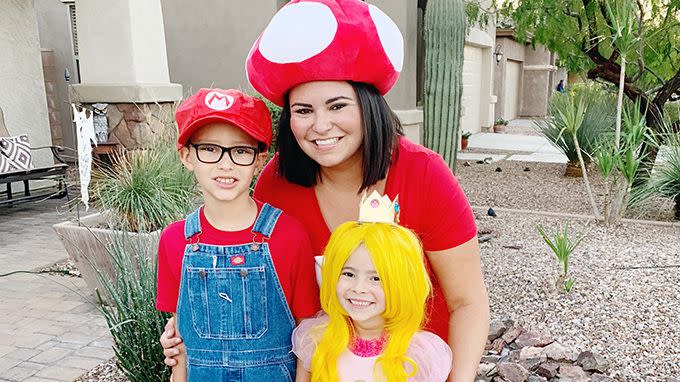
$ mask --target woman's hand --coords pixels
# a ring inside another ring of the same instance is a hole
[[[166,365],[172,367],[177,365],[180,354],[185,354],[186,350],[182,341],[178,334],[176,334],[175,327],[175,318],[171,317],[166,324],[164,330],[160,338],[160,342],[163,348],[163,353],[165,357],[164,362]]]

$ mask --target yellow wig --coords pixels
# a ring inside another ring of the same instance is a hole
[[[325,327],[319,328],[319,341],[312,359],[311,370],[313,382],[338,382],[337,363],[338,358],[349,346],[351,320],[337,298],[336,286],[345,263],[357,247],[363,244],[368,251],[381,281],[381,285],[384,291],[386,307],[383,316],[388,340],[382,355],[377,360],[376,365],[388,382],[402,382],[416,373],[418,367],[413,360],[405,355],[412,337],[422,326],[425,314],[425,302],[431,291],[431,284],[423,260],[423,251],[420,241],[412,231],[401,226],[384,223],[369,223],[347,222],[338,227],[333,233],[325,250],[322,271],[322,282],[320,296],[322,309],[329,315],[329,322]],[[413,371],[409,374],[404,366],[411,363]],[[381,380],[374,369],[375,381]]]

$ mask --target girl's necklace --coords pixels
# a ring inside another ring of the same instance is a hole
[[[380,338],[367,340],[368,339],[363,339],[357,336],[353,336],[350,342],[349,350],[354,354],[360,357],[374,357],[380,355],[383,351],[387,342],[387,335],[383,334]]]

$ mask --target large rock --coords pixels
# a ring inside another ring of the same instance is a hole
[[[560,365],[559,363],[552,361],[548,361],[538,366],[535,372],[538,375],[549,379],[553,378],[557,376]]]
[[[523,360],[520,361],[519,364],[529,371],[535,371],[538,366],[547,361],[547,357],[543,356],[539,356],[541,357],[530,358]]]
[[[590,351],[583,351],[578,357],[575,363],[583,368],[583,370],[597,372],[604,374],[607,371],[608,365],[607,361],[601,356]]]
[[[590,382],[591,380],[588,373],[585,372],[580,366],[564,364],[560,366],[558,376],[562,378],[567,378],[573,382]]]
[[[515,323],[511,320],[492,320],[489,327],[488,340],[493,341],[501,336]]]
[[[575,362],[579,354],[571,348],[561,344],[557,342],[554,342],[543,348],[543,354],[547,356],[550,359],[557,361],[562,361]]]
[[[515,343],[519,348],[530,347],[542,347],[548,345],[555,341],[551,337],[543,335],[540,333],[532,331],[527,331],[522,333],[515,339]]]
[[[496,374],[496,373],[492,371],[495,371],[496,367],[496,365],[492,363],[480,363],[477,370],[477,377],[490,377]]]
[[[502,338],[496,338],[492,343],[492,345],[491,350],[495,352],[496,354],[500,354],[504,348],[507,344]]]
[[[535,358],[540,356],[543,355],[544,348],[538,347],[525,347],[527,348],[522,348],[520,351],[520,360],[523,360],[531,358]]]
[[[523,331],[522,327],[518,326],[514,326],[504,333],[501,337],[505,342],[509,344],[513,342]]]
[[[503,378],[509,382],[524,382],[528,377],[530,373],[525,368],[520,365],[516,363],[503,362],[498,365],[498,374]]]

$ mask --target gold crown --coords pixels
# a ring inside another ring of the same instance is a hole
[[[399,209],[398,196],[396,196],[393,202],[387,195],[381,196],[375,189],[367,198],[366,192],[362,195],[358,222],[391,223],[398,223],[399,219]]]

